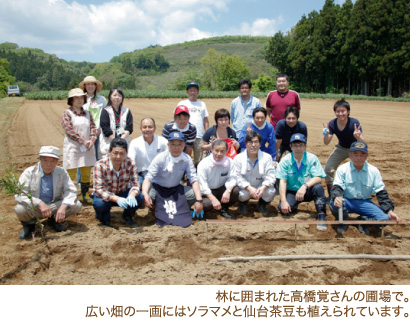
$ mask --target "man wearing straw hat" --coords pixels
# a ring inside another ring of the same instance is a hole
[[[400,218],[394,211],[394,205],[387,192],[380,173],[378,169],[367,162],[368,152],[368,147],[366,143],[361,141],[356,141],[351,144],[349,154],[350,162],[344,164],[338,167],[331,191],[331,196],[330,207],[333,214],[337,217],[339,207],[343,207],[343,219],[348,219],[349,213],[355,213],[360,215],[360,219],[367,220],[395,220],[399,222]],[[348,224],[342,224],[337,227],[337,232],[341,234],[346,231]],[[358,225],[359,231],[367,235],[369,234],[369,230],[362,225]],[[380,207],[371,201],[372,194],[376,194]]]
[[[60,151],[57,147],[51,146],[42,146],[39,153],[39,157],[40,161],[35,165],[28,168],[22,173],[19,179],[19,184],[25,185],[23,186],[24,193],[14,196],[17,204],[14,208],[16,214],[23,226],[23,230],[19,234],[19,239],[26,239],[34,231],[36,219],[48,218],[48,223],[55,231],[60,232],[65,231],[66,227],[62,224],[68,216],[74,215],[80,211],[82,207],[81,203],[77,199],[77,189],[65,169],[61,167],[56,166],[60,156]],[[27,196],[31,191],[32,200]],[[29,208],[34,203],[34,211]]]

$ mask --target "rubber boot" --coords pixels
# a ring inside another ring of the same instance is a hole
[[[268,217],[269,215],[269,213],[266,207],[268,203],[268,202],[265,201],[261,198],[260,197],[258,204],[258,208],[259,212],[265,217]]]
[[[239,201],[239,210],[238,208],[239,214],[246,215],[248,214],[248,204],[249,200],[244,202]]]
[[[19,239],[27,239],[30,235],[35,229],[35,224],[30,222],[23,222],[21,221],[22,226],[23,224],[23,228],[22,230],[19,234]]]
[[[90,183],[81,183],[81,190],[82,198],[84,203],[92,204],[93,201],[89,194],[89,191]]]
[[[328,196],[326,203],[329,204],[330,204],[331,196],[331,189],[333,185],[332,184],[328,184],[327,186]]]
[[[326,221],[326,205],[324,204],[315,204],[317,212],[318,212],[318,221]],[[317,229],[322,231],[327,229],[327,224],[317,224]]]
[[[63,224],[56,222],[55,217],[55,216],[50,217],[52,218],[48,218],[48,225],[52,227],[56,232],[62,232],[67,230],[67,229]]]

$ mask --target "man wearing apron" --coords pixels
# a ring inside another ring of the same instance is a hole
[[[143,198],[140,192],[140,188],[139,179],[135,162],[127,156],[128,145],[125,139],[118,137],[110,141],[109,152],[109,156],[97,162],[93,169],[94,191],[93,205],[96,217],[100,222],[100,226],[110,227],[110,212],[112,206],[118,206],[124,209],[122,218],[127,225],[132,228],[139,226],[133,219],[136,211],[143,203]]]
[[[196,213],[200,213],[203,209],[203,202],[198,180],[192,160],[190,156],[183,152],[185,145],[185,139],[183,133],[177,131],[169,133],[168,144],[168,150],[156,156],[149,167],[142,186],[142,194],[144,197],[146,207],[153,208],[155,203],[155,214],[157,225],[162,227],[166,225],[172,225],[184,227],[188,227],[192,224],[192,220],[190,212],[190,207],[195,204]],[[179,184],[185,173],[193,188]],[[150,190],[151,185],[153,186]]]

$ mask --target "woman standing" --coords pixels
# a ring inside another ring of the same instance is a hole
[[[87,103],[82,107],[86,110],[89,111],[94,120],[97,130],[97,139],[94,144],[96,160],[99,160],[98,148],[99,150],[99,136],[101,132],[100,125],[100,117],[102,109],[108,104],[104,96],[96,94],[101,91],[102,87],[102,83],[92,76],[86,76],[82,82],[80,82],[79,86],[87,95]]]
[[[214,119],[216,124],[208,129],[204,134],[202,138],[203,139],[201,149],[206,152],[206,156],[211,155],[212,143],[215,139],[223,139],[227,140],[229,149],[231,143],[237,152],[241,144],[238,143],[236,134],[234,130],[229,126],[230,122],[230,112],[226,109],[218,109],[215,113]]]
[[[126,140],[129,145],[129,137],[133,130],[133,118],[129,109],[123,106],[124,95],[121,88],[115,87],[110,90],[108,98],[108,105],[102,110],[100,120],[100,125],[102,132],[100,142],[100,151],[102,158],[108,156],[109,144],[113,138],[120,137]]]
[[[65,131],[65,135],[63,149],[63,167],[66,169],[74,183],[76,183],[76,178],[77,168],[80,168],[81,174],[81,193],[85,202],[91,203],[92,199],[89,195],[88,191],[90,184],[90,172],[96,161],[95,156],[94,143],[96,139],[96,127],[93,119],[89,112],[84,110],[83,106],[86,102],[86,94],[80,88],[76,88],[69,91],[67,104],[71,107],[64,111],[61,123]]]

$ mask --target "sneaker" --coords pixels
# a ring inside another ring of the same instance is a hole
[[[367,235],[370,235],[369,229],[365,226],[360,224],[358,225],[357,226],[357,227],[360,233]]]
[[[341,224],[337,226],[337,232],[338,234],[342,234],[347,230],[348,226],[347,224]]]
[[[317,229],[321,231],[323,231],[327,229],[327,224],[317,224]],[[326,221],[326,215],[322,213],[318,215],[318,221]]]
[[[226,219],[235,219],[235,216],[229,213],[229,209],[227,208],[222,208],[221,211],[220,210],[222,216]]]

